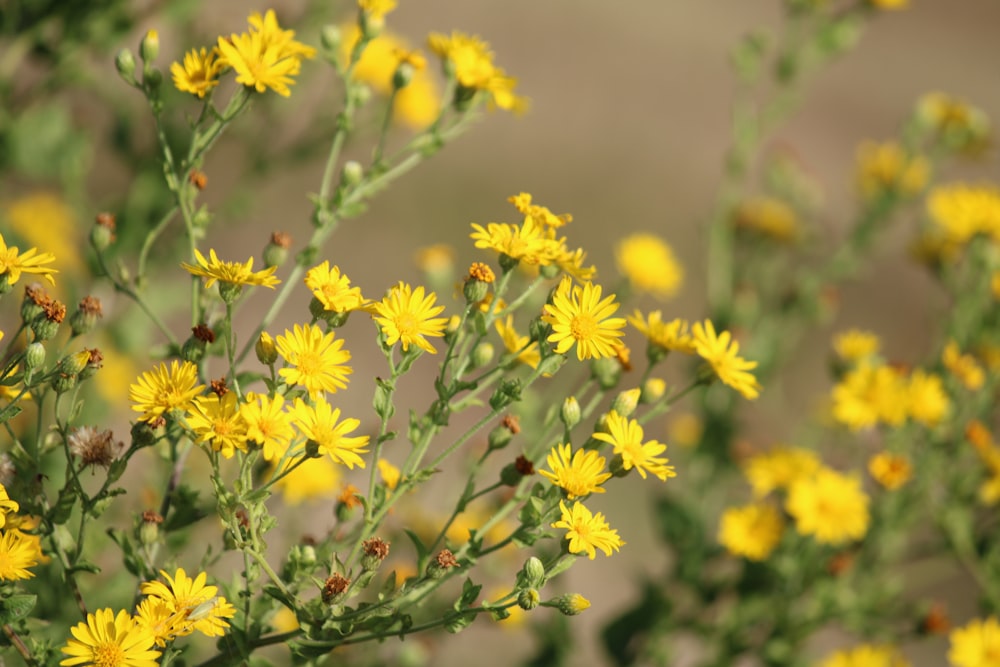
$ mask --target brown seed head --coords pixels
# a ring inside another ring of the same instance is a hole
[[[116,219],[113,213],[107,212],[102,212],[97,215],[95,221],[97,225],[108,229],[113,232],[116,228]]]
[[[203,323],[201,323],[192,328],[192,335],[198,340],[209,344],[214,343],[216,338],[213,330]]]
[[[322,593],[323,600],[328,603],[337,596],[345,592],[351,583],[351,580],[339,574],[336,573],[327,579],[324,585]]]
[[[103,315],[101,302],[98,298],[91,296],[86,296],[80,301],[78,306],[79,310],[85,314],[100,317]]]
[[[365,554],[376,558],[381,561],[385,559],[389,553],[389,544],[378,537],[374,537],[363,541],[362,545]]]
[[[458,566],[458,562],[453,553],[449,549],[444,549],[435,556],[435,563],[441,568],[446,569]]]
[[[290,248],[292,243],[292,236],[286,233],[276,231],[271,233],[270,244],[286,249]]]
[[[210,381],[210,389],[220,398],[224,396],[228,391],[225,375],[219,379]]]
[[[38,306],[43,308],[53,300],[51,298],[41,285],[37,283],[33,283],[25,287],[25,295]]]
[[[65,305],[58,301],[53,299],[52,299],[45,303],[42,307],[45,313],[46,319],[57,324],[62,323],[65,318],[67,310]]]
[[[160,524],[165,520],[162,516],[156,512],[152,510],[147,510],[142,513],[141,518],[144,523],[153,524]]]
[[[535,472],[532,462],[522,455],[517,457],[515,461],[515,469],[523,476],[533,475]]]

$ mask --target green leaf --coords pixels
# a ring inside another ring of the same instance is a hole
[[[466,608],[473,605],[477,601],[483,585],[474,584],[471,579],[467,578],[463,583],[463,590],[461,595],[454,605],[455,611],[461,611]]]
[[[0,410],[0,425],[12,419],[22,412],[23,410],[19,404],[11,404]]]
[[[388,421],[395,413],[395,408],[392,400],[392,396],[395,388],[392,380],[385,380],[381,378],[376,378],[376,387],[373,402],[373,407],[377,415],[384,421]]]
[[[404,531],[414,545],[417,553],[417,562],[423,562],[426,557],[430,552],[418,535],[414,532],[408,529],[404,529]]]
[[[58,498],[50,511],[49,518],[52,523],[58,525],[63,524],[69,520],[77,498],[77,493],[70,485],[68,479],[66,485],[60,491]]]
[[[34,607],[38,596],[22,594],[23,595],[12,595],[0,600],[0,624],[7,625],[27,616]]]

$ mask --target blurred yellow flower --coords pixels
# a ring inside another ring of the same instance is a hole
[[[624,238],[615,248],[616,263],[620,272],[636,290],[654,295],[661,300],[674,296],[682,284],[684,275],[683,268],[675,258],[672,248],[664,241],[655,235],[644,233],[638,233]]]
[[[755,497],[763,497],[775,490],[786,490],[801,477],[813,475],[821,466],[821,461],[814,452],[799,447],[777,446],[768,452],[755,455],[748,459],[744,465],[744,473],[752,488]]]
[[[719,542],[733,555],[741,556],[753,561],[761,561],[766,559],[780,542],[784,529],[784,521],[778,511],[771,504],[761,503],[753,503],[745,506],[727,508],[721,517],[718,538]]]
[[[901,372],[896,368],[886,365],[874,365],[864,362],[846,374],[832,390],[832,410],[834,419],[854,431],[873,427],[881,422],[891,426],[899,426],[905,421],[910,404],[908,386]]]
[[[948,654],[948,660],[954,667],[997,667],[1000,662],[1000,623],[995,616],[991,616],[984,619],[974,619],[964,626],[953,630],[949,636],[950,647]]]
[[[28,569],[37,565],[39,561],[39,551],[36,543],[18,530],[10,530],[0,533],[0,580],[7,581],[14,581],[30,578],[35,575]]]
[[[275,483],[275,487],[281,494],[286,504],[290,506],[296,506],[306,501],[336,499],[339,495],[339,484],[342,477],[341,468],[329,457],[323,456],[318,458],[310,458]],[[283,470],[295,462],[290,460],[283,464]]]
[[[786,509],[795,521],[797,532],[802,535],[811,535],[818,543],[836,545],[852,540],[860,540],[867,531],[870,519],[868,507],[869,499],[862,489],[859,478],[854,475],[845,475],[827,468],[821,468],[812,475],[801,476],[791,484],[786,501]]]
[[[513,315],[508,315],[504,320],[497,319],[495,323],[496,330],[499,334],[508,353],[517,355],[517,361],[536,369],[541,358],[537,342],[529,342],[531,337],[519,335],[513,325]]]
[[[950,412],[951,404],[940,377],[933,373],[928,373],[919,368],[911,373],[907,389],[908,399],[908,413],[913,420],[930,427],[936,426]]]
[[[865,142],[859,147],[857,155],[858,184],[862,194],[867,198],[874,198],[889,193],[905,196],[911,196],[919,193],[927,184],[930,174],[930,163],[924,156],[908,154],[898,143],[892,142],[883,143]]]
[[[854,363],[868,359],[878,353],[880,345],[879,337],[874,332],[852,328],[835,336],[833,342],[833,349],[838,358],[849,363]]]
[[[783,243],[795,242],[800,234],[799,223],[797,214],[790,206],[781,200],[770,197],[761,196],[744,201],[737,208],[735,212],[735,223],[738,228],[747,230]]]
[[[696,353],[696,348],[694,340],[689,331],[689,323],[685,320],[677,318],[669,322],[662,322],[661,310],[651,311],[645,319],[638,308],[633,315],[627,318],[630,323],[647,338],[649,345],[659,348],[661,352],[668,352],[673,350],[692,355]]]
[[[52,266],[58,272],[80,273],[87,267],[81,248],[85,248],[79,236],[80,226],[74,211],[61,196],[49,191],[37,191],[16,198],[2,206],[4,222],[0,227],[6,227],[19,239],[32,246],[45,248],[47,254],[53,255]]]
[[[819,663],[816,667],[910,667],[910,662],[904,658],[897,648],[887,645],[862,644],[851,649],[838,651]]]
[[[380,475],[387,488],[395,491],[401,478],[401,470],[386,459],[380,458],[377,462],[377,467]]]
[[[444,61],[453,72],[460,87],[460,96],[472,96],[478,91],[486,91],[494,105],[501,109],[511,111],[522,111],[526,106],[526,100],[514,94],[517,79],[507,76],[503,69],[496,67],[493,63],[494,54],[489,50],[489,44],[477,37],[468,35],[454,30],[451,36],[433,32],[428,39],[429,48]]]
[[[961,353],[956,341],[950,339],[942,352],[942,363],[949,372],[959,380],[966,389],[973,391],[979,389],[985,381],[985,374],[982,368],[973,356]]]
[[[1000,240],[1000,190],[991,185],[974,186],[960,183],[935,187],[927,196],[926,207],[931,220],[945,237],[945,242],[961,246],[967,244],[978,234],[986,235],[996,241]]]
[[[51,274],[58,273],[56,269],[44,266],[55,261],[55,257],[50,253],[39,253],[37,248],[31,248],[21,254],[17,246],[8,246],[0,233],[0,279],[4,280],[7,285],[14,285],[20,278],[22,273],[39,275],[51,284],[56,284]]]
[[[883,451],[871,457],[868,463],[868,470],[874,480],[887,490],[896,490],[905,484],[912,476],[912,466],[908,458],[902,455]]]
[[[202,98],[219,83],[219,77],[225,66],[224,62],[218,59],[219,51],[214,46],[210,51],[203,46],[200,50],[192,49],[184,55],[183,64],[176,62],[172,63],[170,69],[175,87],[182,92],[186,92]]]

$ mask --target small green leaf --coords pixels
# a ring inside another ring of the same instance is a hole
[[[38,597],[34,595],[23,595],[12,595],[0,600],[0,624],[7,625],[27,616],[34,607]]]

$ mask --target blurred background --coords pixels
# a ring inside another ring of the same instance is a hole
[[[389,29],[422,46],[428,32],[457,29],[484,37],[496,53],[496,62],[518,79],[518,92],[532,101],[522,117],[500,112],[485,115],[473,130],[376,198],[364,215],[343,225],[320,258],[338,265],[367,296],[376,296],[398,280],[420,281],[412,256],[417,248],[444,241],[456,247],[458,269],[487,257],[468,242],[469,222],[517,222],[507,197],[525,190],[556,213],[572,213],[569,244],[586,248],[601,280],[615,284],[613,242],[630,232],[649,231],[668,239],[687,272],[681,294],[661,307],[666,318],[703,316],[705,308],[705,223],[711,213],[730,138],[731,105],[737,88],[728,55],[739,39],[752,30],[778,31],[782,12],[778,0],[675,0],[613,3],[590,0],[404,0],[388,18]],[[801,107],[764,148],[788,152],[821,186],[824,205],[817,233],[835,240],[855,209],[855,152],[862,141],[892,138],[922,93],[939,89],[981,107],[995,123],[999,118],[1000,4],[992,0],[915,0],[909,9],[877,14],[853,50],[809,79]],[[96,211],[122,206],[123,193],[136,186],[134,166],[106,148],[113,139],[150,147],[151,125],[141,97],[119,82],[112,63],[118,47],[136,47],[147,28],[160,29],[162,67],[192,46],[211,43],[216,35],[243,30],[247,13],[268,7],[242,2],[210,3],[196,10],[195,35],[170,28],[172,5],[138,2],[127,11],[137,21],[112,37],[106,49],[83,53],[90,76],[63,90],[45,79],[45,59],[17,57],[24,69],[3,67],[15,57],[16,35],[0,40],[0,67],[9,106],[0,118],[11,129],[32,105],[56,100],[83,146],[70,169],[84,170],[83,190],[68,191],[62,172],[11,170],[14,154],[42,155],[46,145],[30,138],[24,125],[3,146],[7,170],[0,175],[0,209],[33,192],[60,192],[78,223],[67,238],[80,247]],[[256,122],[254,135],[236,133],[214,151],[204,167],[210,183],[204,200],[219,207],[207,244],[231,260],[259,254],[274,230],[305,240],[313,208],[305,194],[319,190],[323,155],[269,170],[246,185],[247,139],[278,145],[309,133],[321,133],[339,104],[339,90],[319,61],[307,63],[290,99],[268,99],[266,122]],[[752,407],[750,436],[759,446],[791,437],[795,416],[812,410],[829,383],[824,369],[830,331],[854,325],[879,332],[889,353],[906,362],[927,350],[927,325],[944,303],[906,253],[919,209],[912,219],[902,219],[877,249],[875,266],[841,292],[838,319],[803,348],[791,374]],[[633,600],[635,579],[658,572],[665,556],[655,551],[649,512],[639,495],[654,488],[646,484],[629,493],[613,493],[603,508],[629,544],[618,555],[574,566],[567,589],[589,597],[595,606],[572,622],[579,643],[578,664],[602,664],[596,630]],[[511,664],[532,650],[524,629],[519,642],[481,618],[469,632],[447,638],[435,655],[436,665]],[[371,377],[365,365],[382,363],[373,350],[357,350],[354,380],[342,403],[348,415],[369,409]],[[317,44],[319,25],[302,25],[303,2],[275,2],[279,21],[308,43]],[[991,149],[967,170],[974,180],[997,180],[997,155]],[[280,324],[289,327],[309,301],[301,292]],[[369,323],[353,321],[345,334],[369,336]],[[330,517],[325,505],[314,519],[300,517],[304,528]],[[126,128],[107,108],[112,103],[134,123]],[[354,16],[350,3],[341,3],[343,21]],[[242,312],[249,327],[260,313]],[[408,131],[399,128],[393,140],[404,141]],[[359,141],[355,154],[364,157],[366,144]],[[0,0],[0,16],[14,5]],[[138,224],[124,215],[119,224]],[[650,437],[668,438],[664,429]]]

